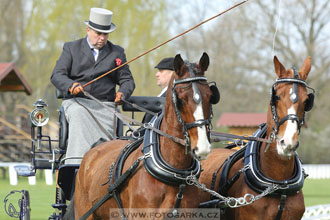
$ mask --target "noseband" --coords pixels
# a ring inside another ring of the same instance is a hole
[[[183,134],[184,134],[185,146],[185,154],[188,154],[191,150],[191,144],[190,137],[188,131],[188,130],[192,128],[197,127],[207,126],[208,137],[210,138],[210,130],[211,122],[213,115],[211,102],[210,105],[210,114],[209,119],[200,119],[193,122],[189,123],[184,122],[181,116],[181,113],[178,106],[178,97],[175,89],[178,84],[191,83],[192,83],[193,95],[193,99],[196,104],[198,104],[201,102],[202,98],[201,93],[200,95],[200,90],[198,89],[197,82],[202,81],[207,81],[207,78],[203,76],[196,76],[196,74],[194,74],[199,72],[199,70],[195,68],[193,70],[192,65],[192,64],[186,61],[185,60],[185,65],[186,65],[190,74],[189,78],[180,79],[178,80],[174,79],[174,81],[172,87],[172,99],[175,109],[176,116],[179,122],[182,126]]]
[[[305,118],[305,112],[310,110],[313,106],[314,95],[315,91],[314,89],[308,86],[306,82],[299,78],[299,75],[294,67],[293,68],[294,74],[294,78],[281,78],[276,80],[271,89],[271,99],[270,103],[274,122],[275,120],[275,124],[273,127],[273,131],[270,137],[275,139],[278,133],[280,125],[281,126],[286,120],[296,121],[298,126],[298,130],[300,133],[300,129],[303,124],[304,124]],[[289,114],[283,118],[279,121],[279,119],[276,108],[276,102],[281,98],[278,96],[276,96],[276,85],[281,83],[292,83],[293,85],[291,90],[290,91],[290,99],[293,104],[297,102],[299,100],[298,91],[298,84],[299,84],[307,88],[312,90],[312,93],[308,94],[308,99],[306,100],[303,118],[300,120],[298,116],[295,114]]]

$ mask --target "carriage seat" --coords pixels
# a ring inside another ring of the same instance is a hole
[[[165,99],[165,97],[161,97],[141,96],[131,96],[127,101],[131,103],[133,103],[146,109],[153,112],[158,112],[162,111],[164,105]],[[59,109],[59,148],[64,151],[66,151],[69,131],[68,124],[68,123],[65,116],[63,107],[62,105]],[[117,120],[116,129],[116,136],[119,137],[123,136],[123,124],[121,120]],[[122,106],[122,110],[125,111],[135,112],[139,112],[140,110],[129,104],[125,103]]]
[[[162,111],[165,101],[165,97],[144,96],[131,96],[127,101],[131,103],[133,103],[146,109],[153,112],[157,113],[161,111]],[[131,105],[127,103],[124,103],[122,106],[123,111],[140,112],[140,110]]]
[[[66,152],[68,140],[69,129],[68,125],[69,126],[64,113],[64,109],[62,105],[59,109],[59,148],[65,152]],[[120,137],[123,136],[123,123],[119,120],[117,120],[116,131],[116,136]]]

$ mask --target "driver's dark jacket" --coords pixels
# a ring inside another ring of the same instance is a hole
[[[123,48],[108,41],[107,43],[100,51],[97,61],[95,62],[92,51],[87,42],[86,37],[72,42],[68,42],[64,44],[62,53],[60,57],[57,61],[51,77],[51,81],[57,89],[63,93],[63,99],[67,99],[72,98],[68,91],[74,82],[78,82],[82,85],[115,68],[119,65],[116,60],[122,63],[126,63],[126,56]],[[102,101],[115,101],[116,85],[119,85],[118,92],[122,92],[126,99],[130,97],[136,87],[131,73],[127,64],[117,70],[102,78],[92,83],[84,88],[88,93]],[[77,96],[83,96],[81,93]]]

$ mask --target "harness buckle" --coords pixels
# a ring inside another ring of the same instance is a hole
[[[153,126],[152,125],[149,121],[149,123],[144,123],[143,126],[144,128],[149,129]]]
[[[145,159],[148,158],[152,156],[151,153],[151,149],[150,151],[146,153],[142,156],[144,160]]]

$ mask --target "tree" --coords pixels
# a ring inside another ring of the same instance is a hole
[[[189,51],[189,55],[207,51],[211,58],[211,63],[207,74],[209,78],[216,81],[220,88],[222,100],[214,109],[216,119],[223,111],[242,112],[266,112],[269,102],[269,91],[276,77],[273,65],[273,58],[275,54],[288,69],[293,65],[299,68],[307,56],[312,56],[312,70],[307,82],[310,86],[316,89],[315,105],[313,110],[306,114],[308,129],[302,133],[300,147],[303,158],[308,158],[305,148],[318,147],[313,136],[322,134],[323,143],[329,143],[328,125],[330,120],[327,116],[330,105],[326,98],[330,91],[329,85],[330,41],[330,21],[329,16],[330,2],[325,0],[296,0],[290,1],[266,0],[257,0],[248,2],[211,22],[207,28],[200,28],[179,41],[178,47],[182,51]],[[185,21],[179,20],[183,18],[177,15],[177,22],[183,24],[194,18],[201,21],[216,14],[213,10],[223,5],[221,1],[203,2],[193,1],[195,6],[193,11],[190,7],[184,15]],[[204,13],[204,7],[208,8],[208,13]],[[281,2],[280,7],[277,5]]]
[[[1,13],[0,25],[1,29],[0,34],[0,46],[1,50],[0,55],[0,62],[15,62],[19,67],[22,62],[23,53],[22,43],[24,40],[24,28],[25,16],[24,5],[22,1],[18,0],[14,1],[10,0],[2,0],[0,6],[0,15]],[[24,98],[25,94],[17,93],[8,93],[0,92],[0,107],[1,111],[0,114],[3,116],[8,116],[12,117],[15,113],[14,108],[15,104],[21,102]]]
[[[156,45],[168,39],[167,31],[168,27],[165,23],[164,2],[142,1],[143,0],[132,1],[95,1],[82,1],[78,0],[68,1],[50,1],[44,0],[16,1],[2,1],[7,4],[1,4],[1,10],[7,10],[6,15],[10,14],[19,14],[21,18],[16,20],[9,17],[4,20],[2,27],[9,30],[12,29],[21,34],[17,40],[12,37],[15,32],[13,31],[6,33],[6,38],[2,37],[6,43],[8,39],[16,40],[5,49],[12,52],[14,48],[20,48],[19,53],[14,53],[19,61],[18,65],[21,71],[35,91],[31,98],[23,100],[29,105],[39,98],[43,98],[48,102],[51,112],[56,113],[55,109],[58,107],[60,102],[55,97],[55,89],[49,80],[56,61],[61,53],[64,42],[73,40],[86,36],[84,20],[88,20],[90,7],[102,7],[110,9],[114,12],[113,21],[117,26],[117,30],[109,35],[109,40],[124,47],[129,60],[141,54]],[[157,94],[156,89],[158,90],[156,83],[150,83],[150,79],[156,81],[154,74],[154,67],[161,58],[172,55],[171,48],[164,46],[129,64],[137,85],[134,95]],[[15,10],[26,8],[25,13],[19,13]],[[10,56],[5,55],[7,60],[13,60]],[[12,11],[7,11],[10,6]],[[20,3],[17,8],[16,3]],[[16,21],[15,25],[11,24]]]

